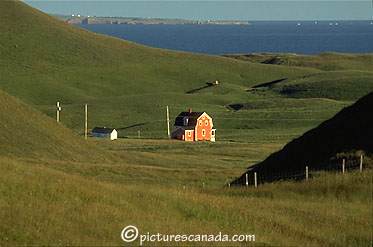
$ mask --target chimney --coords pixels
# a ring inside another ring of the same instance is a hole
[[[189,113],[192,113],[192,108],[189,108]]]

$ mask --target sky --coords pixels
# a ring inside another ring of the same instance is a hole
[[[373,4],[372,0],[351,0],[347,1],[331,0],[320,0],[316,1],[298,0],[282,1],[284,0],[266,0],[256,1],[252,0],[230,1],[203,0],[198,1],[194,0],[173,0],[169,1],[149,0],[135,0],[137,1],[122,0],[22,0],[26,3],[45,12],[52,14],[78,14],[86,16],[116,16],[127,17],[176,18],[194,20],[247,20],[251,21],[260,20],[280,20],[284,21],[289,20],[373,20]]]

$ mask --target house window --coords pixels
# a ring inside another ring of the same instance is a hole
[[[188,118],[186,117],[183,118],[184,122],[184,126],[187,126],[188,124]]]
[[[215,130],[212,130],[211,135],[214,136],[215,136]]]
[[[208,120],[205,120],[205,125],[208,126]]]
[[[188,131],[188,137],[191,137],[191,131]]]
[[[202,126],[202,120],[200,120],[199,123],[200,126]]]
[[[205,130],[203,128],[202,132],[202,136],[205,136]]]

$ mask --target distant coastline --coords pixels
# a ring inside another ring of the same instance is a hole
[[[173,24],[198,25],[250,25],[249,21],[235,20],[218,20],[220,21],[214,20],[194,20],[174,19],[152,18],[125,17],[96,17],[76,15],[52,15],[68,23],[73,24],[131,24],[135,25],[139,24],[148,25]]]
[[[266,52],[275,53],[292,53],[308,55],[326,52],[355,53],[372,53],[373,49],[371,43],[373,36],[371,21],[282,21],[250,21],[250,25],[190,25],[181,23],[173,25],[131,25],[127,24],[119,25],[113,25],[107,24],[102,25],[72,24],[91,31],[92,32],[112,36],[144,45],[152,47],[174,50],[214,55],[258,53]]]

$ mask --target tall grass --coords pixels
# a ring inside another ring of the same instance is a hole
[[[138,227],[141,234],[151,233],[174,234],[236,234],[255,234],[256,238],[254,245],[297,246],[370,246],[372,242],[371,232],[372,220],[371,216],[372,200],[372,170],[367,170],[362,173],[332,174],[325,173],[316,178],[302,182],[287,182],[272,184],[266,184],[257,188],[227,188],[212,186],[201,187],[158,185],[132,185],[130,181],[112,182],[86,177],[82,171],[74,175],[48,168],[42,165],[2,158],[0,167],[3,178],[0,182],[0,220],[7,223],[0,225],[0,246],[17,245],[126,245],[120,238],[120,232],[126,225],[134,225]],[[204,244],[221,246],[227,244],[209,242]],[[188,243],[188,245],[201,245],[201,243]],[[153,243],[158,246],[166,243]]]

